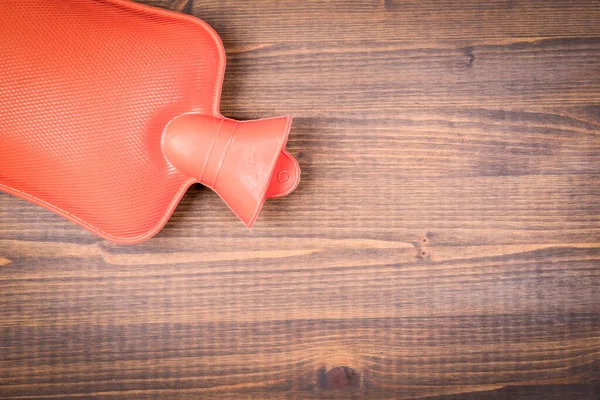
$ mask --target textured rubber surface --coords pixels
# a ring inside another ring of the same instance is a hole
[[[166,222],[186,189],[197,180],[175,169],[162,154],[161,141],[165,126],[178,115],[196,113],[219,117],[219,99],[225,65],[224,49],[216,33],[205,23],[195,18],[122,0],[2,0],[0,6],[0,189],[35,202],[76,222],[107,239],[123,243],[139,242],[157,233]]]

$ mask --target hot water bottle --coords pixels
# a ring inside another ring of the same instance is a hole
[[[122,0],[1,0],[0,5],[0,190],[31,201],[77,223],[103,238],[120,243],[137,243],[152,237],[163,227],[190,184],[200,183],[213,189],[248,227],[252,226],[266,198],[285,196],[295,189],[300,179],[300,170],[296,161],[285,149],[292,117],[284,117],[241,122],[223,117],[218,110],[225,67],[225,50],[215,31],[202,21],[190,16]]]

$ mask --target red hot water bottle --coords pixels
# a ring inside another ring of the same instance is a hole
[[[248,227],[253,224],[265,200],[286,195],[295,189],[300,179],[298,162],[285,150],[292,117],[284,117],[242,122],[224,118],[218,110],[225,66],[225,52],[219,37],[206,23],[192,17],[123,0],[1,0],[0,5],[0,190],[21,197],[61,215],[106,239],[120,243],[136,243],[152,237],[163,227],[188,187],[197,181],[213,189]]]

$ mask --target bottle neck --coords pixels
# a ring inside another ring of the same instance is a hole
[[[297,162],[285,149],[291,123],[291,116],[241,122],[228,119],[197,114],[185,114],[171,121],[165,129],[163,140],[163,151],[168,161],[181,172],[214,190],[244,222],[249,227],[253,224],[260,209],[267,198],[284,196],[295,189],[300,179],[300,170]]]
[[[214,188],[225,158],[234,136],[235,131],[239,123],[233,120],[196,114],[187,114],[177,118],[170,123],[165,130],[163,145],[163,150],[169,162],[182,172],[208,187]]]

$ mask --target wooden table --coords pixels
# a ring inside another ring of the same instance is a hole
[[[166,227],[157,237],[139,246],[119,246],[101,240],[72,223],[17,198],[0,194],[0,398],[39,398],[290,399],[372,398],[501,399],[597,399],[600,395],[600,1],[292,1],[183,1],[148,1],[147,3],[194,14],[210,23],[222,37],[229,56],[221,111],[227,116],[244,119],[291,114],[295,116],[289,149],[299,160],[304,174],[298,190],[287,198],[268,201],[254,229],[248,232],[213,192],[197,186],[189,191]]]

